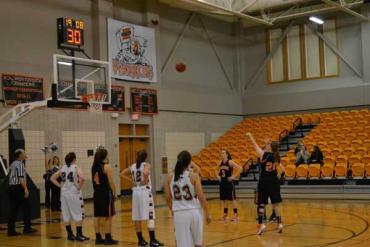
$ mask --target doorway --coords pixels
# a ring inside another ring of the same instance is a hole
[[[139,125],[123,124],[119,124],[119,149],[120,167],[120,171],[122,171],[130,166],[136,162],[136,156],[137,152],[143,149],[148,150],[150,136],[148,135],[149,125]],[[121,178],[120,186],[121,194],[130,194],[131,192],[132,183],[128,181]]]

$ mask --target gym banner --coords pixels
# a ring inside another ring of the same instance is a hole
[[[156,50],[154,29],[129,23],[123,22],[108,18],[108,54],[112,69],[111,73],[113,78],[130,81],[149,82],[157,82]]]
[[[23,103],[39,101],[44,100],[43,89],[43,78],[39,78],[20,75],[8,74],[2,74],[1,79],[2,77],[2,88],[4,101],[6,105],[15,105]]]

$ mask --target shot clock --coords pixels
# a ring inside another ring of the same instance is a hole
[[[79,51],[83,51],[84,39],[84,23],[82,20],[78,20],[71,18],[66,18],[62,17],[57,19],[58,41],[58,48],[62,49],[66,49]]]

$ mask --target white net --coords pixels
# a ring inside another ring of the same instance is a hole
[[[90,104],[89,105],[89,111],[91,112],[98,113],[102,113],[103,109],[103,105],[108,95],[103,93],[97,93],[93,94],[88,94],[82,97],[83,102]]]

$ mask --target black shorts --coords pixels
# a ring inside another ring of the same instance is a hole
[[[94,203],[94,217],[109,217],[115,215],[115,211],[114,200],[112,191],[94,191],[93,199]]]
[[[259,204],[268,204],[268,198],[270,198],[272,204],[283,202],[282,201],[280,190],[280,182],[278,178],[261,178],[258,183],[256,203]]]
[[[235,186],[233,182],[221,182],[220,185],[220,200],[229,200],[231,201],[236,200]]]

